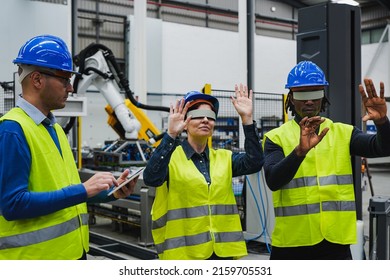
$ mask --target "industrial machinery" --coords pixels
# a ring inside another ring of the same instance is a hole
[[[108,103],[105,109],[109,116],[108,121],[109,124],[119,136],[123,140],[143,140],[156,147],[157,143],[163,135],[149,119],[142,109],[169,112],[169,107],[155,106],[151,106],[140,103],[134,97],[134,93],[130,90],[128,81],[120,70],[112,51],[104,45],[93,43],[87,47],[74,57],[74,61],[78,68],[80,75],[76,75],[73,85],[76,93],[86,93],[88,88],[92,85],[96,87],[103,95]],[[124,91],[126,99],[122,97],[121,91]]]
[[[108,103],[105,109],[108,115],[108,123],[119,136],[118,140],[108,143],[101,149],[93,149],[91,158],[92,162],[85,161],[79,172],[83,182],[88,179],[98,170],[109,170],[119,174],[125,169],[136,165],[140,166],[145,165],[154,147],[156,147],[164,134],[160,132],[147,116],[142,109],[169,112],[169,107],[151,106],[138,103],[129,87],[128,81],[120,70],[112,51],[102,44],[91,44],[77,55],[74,60],[80,74],[76,76],[73,82],[73,86],[76,93],[81,94],[86,93],[91,85],[95,86],[105,98]],[[154,197],[154,189],[150,189],[144,185],[141,177],[138,181],[135,191],[130,197],[107,203],[96,203],[87,205],[90,215],[90,223],[96,223],[96,216],[102,216],[110,219],[121,228],[126,224],[139,226],[141,230],[141,235],[139,239],[139,243],[146,246],[153,244],[150,227],[151,227],[150,211]],[[65,128],[65,132],[69,131],[75,120],[71,120]],[[124,98],[121,92],[126,93]]]

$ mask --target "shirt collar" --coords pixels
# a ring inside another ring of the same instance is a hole
[[[195,151],[188,142],[186,138],[182,143],[182,147],[184,152],[186,155],[187,159],[188,159],[192,158],[194,154],[198,154]],[[207,160],[209,159],[209,149],[207,145],[206,147],[203,153],[204,153]]]
[[[46,116],[38,109],[33,105],[23,98],[22,97],[17,99],[16,106],[18,107],[25,111],[28,116],[38,125],[42,123],[46,125],[53,125],[56,123],[56,119],[54,115],[53,115],[51,111],[48,116]]]

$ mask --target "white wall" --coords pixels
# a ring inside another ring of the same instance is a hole
[[[71,51],[71,1],[66,1],[68,4],[57,4],[34,1],[18,0],[1,0],[0,33],[1,42],[0,47],[0,81],[13,81],[13,73],[17,71],[17,67],[11,61],[17,57],[19,49],[27,40],[36,35],[45,34],[49,34],[59,36],[67,43]]]
[[[362,78],[367,77],[372,78],[374,82],[376,87],[379,88],[379,82],[383,81],[385,85],[385,96],[390,96],[390,79],[389,75],[390,71],[390,47],[388,42],[385,43],[377,44],[362,45]]]
[[[244,77],[243,73],[239,73],[240,65],[239,33],[235,32],[164,22],[160,20],[147,18],[146,22],[147,76],[147,91],[157,93],[171,93],[182,95],[192,90],[201,90],[206,83],[211,84],[213,89],[228,90],[233,90],[236,83],[246,83],[237,77]],[[278,93],[286,93],[284,87],[287,74],[296,62],[296,41],[260,36],[255,36],[255,48],[254,91]],[[96,94],[90,94],[96,99],[88,101],[88,117],[83,117],[83,143],[93,147],[106,141],[118,138],[110,127],[106,125],[105,100],[96,96]],[[129,72],[130,87],[134,92],[134,74],[137,70],[134,61],[134,45],[132,41],[133,16],[130,16],[130,38],[129,51],[130,55]],[[162,98],[148,97],[148,105],[168,106],[178,97],[172,96]],[[167,116],[166,112],[150,111],[145,111],[149,117],[160,130],[162,126],[162,118]],[[90,111],[100,107],[100,113]]]
[[[236,77],[243,76],[239,71],[239,34],[234,32],[182,25],[171,23],[163,23],[163,60],[162,67],[163,79],[162,92],[186,93],[191,90],[200,90],[206,83],[210,83],[214,89],[233,89],[236,83],[246,83],[246,81],[241,81]],[[259,36],[255,36],[255,91],[281,92],[284,87],[286,75],[295,63],[296,41]]]

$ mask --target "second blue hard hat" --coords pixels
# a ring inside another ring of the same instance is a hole
[[[288,89],[297,87],[316,86],[325,86],[329,85],[328,81],[327,81],[324,73],[321,68],[314,63],[310,61],[301,61],[292,69],[288,75],[287,79],[287,83],[284,87]]]
[[[17,57],[13,61],[14,64],[22,64],[33,65],[39,67],[49,68],[66,72],[77,73],[77,72],[73,70],[73,64],[72,57],[65,42],[60,38],[56,36],[50,35],[40,35],[32,38],[27,41],[20,49]]]

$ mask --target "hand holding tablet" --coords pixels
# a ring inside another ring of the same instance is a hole
[[[141,167],[131,173],[127,179],[118,186],[114,187],[107,195],[108,196],[112,195],[112,194],[120,189],[142,173],[144,171],[145,167]]]

